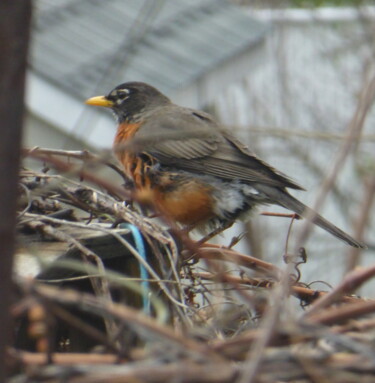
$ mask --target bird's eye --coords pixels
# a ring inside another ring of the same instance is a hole
[[[130,92],[128,89],[116,89],[112,91],[111,92],[107,97],[112,100],[114,101],[118,101],[121,102],[123,101],[129,96]]]
[[[127,98],[129,94],[130,93],[128,89],[118,89],[117,92],[116,96],[123,99]]]

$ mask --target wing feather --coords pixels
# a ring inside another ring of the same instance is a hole
[[[188,171],[219,177],[230,180],[237,179],[244,182],[269,185],[283,188],[287,187],[297,189],[303,189],[298,184],[260,159],[244,145],[228,132],[220,128],[210,115],[190,109],[176,106],[172,104],[168,110],[164,106],[163,115],[159,114],[157,119],[150,116],[148,120],[136,134],[134,142],[138,146],[139,150],[149,153],[159,161],[161,165],[169,168],[174,167]]]

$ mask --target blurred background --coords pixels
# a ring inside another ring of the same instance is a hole
[[[373,94],[364,92],[374,79],[375,31],[375,7],[363,1],[247,1],[200,0],[35,0],[30,63],[27,86],[27,116],[24,146],[74,150],[89,149],[97,152],[111,147],[116,126],[110,113],[84,105],[84,99],[105,93],[124,81],[144,81],[156,87],[177,103],[211,112],[263,159],[301,184],[308,192],[292,193],[308,205],[313,205],[322,182],[335,160],[350,126],[363,124],[362,135],[355,143],[321,211],[325,217],[350,233],[355,233],[361,222],[365,223],[362,235],[371,247],[359,257],[352,253],[351,249],[320,229],[316,229],[306,245],[308,263],[301,268],[304,282],[322,280],[335,285],[350,266],[373,264],[375,258],[374,209],[373,201],[375,178],[375,111],[372,106]],[[255,213],[250,224],[238,224],[216,241],[227,246],[233,236],[245,232],[245,236],[236,247],[240,251],[281,265],[290,219],[261,216]],[[294,222],[291,239],[296,237],[302,223]],[[373,298],[373,285],[367,284],[365,294]],[[359,122],[355,118],[367,102],[368,106]],[[273,206],[263,210],[277,212],[283,211]]]

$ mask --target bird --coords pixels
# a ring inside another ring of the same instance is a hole
[[[305,190],[300,185],[261,159],[209,114],[203,111],[177,105],[157,89],[149,84],[133,81],[118,85],[106,95],[93,97],[86,100],[87,105],[111,108],[118,125],[113,146],[117,157],[121,163],[125,173],[130,180],[130,188],[136,201],[151,205],[161,214],[186,227],[223,227],[238,219],[247,219],[254,208],[260,205],[277,205],[292,211],[299,216],[310,219],[313,223],[355,248],[366,248],[365,244],[346,233],[294,197],[288,190]]]

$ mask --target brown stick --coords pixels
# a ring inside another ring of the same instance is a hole
[[[358,288],[369,279],[375,276],[375,265],[370,267],[359,270],[355,270],[346,275],[342,282],[336,287],[332,291],[318,299],[304,315],[305,319],[314,315],[320,310],[327,307],[332,304],[338,301],[342,296],[346,294],[350,294]]]
[[[321,324],[329,325],[358,317],[364,315],[372,313],[375,311],[375,301],[363,301],[361,302],[353,303],[348,305],[330,308],[323,311],[324,312],[319,312],[313,315],[308,315],[308,321]]]
[[[256,258],[249,255],[242,254],[233,250],[215,245],[209,244],[205,244],[204,246],[199,248],[199,252],[197,256],[202,259],[219,260],[235,262],[239,265],[247,267],[252,269],[269,275],[279,280],[281,274],[282,274],[281,270],[272,264],[261,260]]]
[[[365,231],[371,215],[372,207],[374,203],[375,199],[375,175],[373,175],[367,180],[365,180],[365,187],[364,194],[358,214],[358,216],[355,221],[354,228],[354,232],[355,238],[362,240],[364,236]],[[347,268],[347,272],[355,268],[359,261],[362,252],[361,249],[355,248],[350,249],[348,263]]]
[[[23,156],[32,156],[32,154],[36,155],[47,156],[60,156],[64,157],[77,159],[85,162],[89,162],[93,164],[104,164],[112,169],[122,177],[125,181],[129,181],[123,170],[112,162],[111,160],[113,156],[112,152],[106,151],[101,151],[102,155],[97,155],[90,152],[86,150],[78,151],[67,150],[57,149],[53,149],[41,148],[37,147],[35,148],[24,148],[22,151]]]
[[[226,282],[234,284],[242,284],[262,288],[272,288],[274,285],[274,281],[269,280],[265,279],[257,279],[241,276],[241,277],[223,273],[220,276],[220,280],[225,283]],[[305,287],[297,285],[293,285],[291,288],[291,293],[296,297],[308,303],[310,303],[328,294],[328,292],[315,290]],[[200,278],[208,280],[215,280],[218,278],[214,274],[205,272],[194,272],[193,275]],[[351,296],[344,296],[340,298],[340,302],[347,303],[354,303],[358,302],[363,301],[362,298]]]

